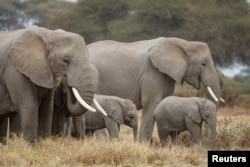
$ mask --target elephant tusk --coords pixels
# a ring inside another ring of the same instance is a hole
[[[103,108],[101,106],[96,100],[94,97],[93,102],[98,111],[100,111],[103,115],[107,116],[107,114]]]
[[[96,109],[95,109],[86,103],[82,98],[78,92],[77,89],[76,90],[73,86],[72,89],[74,95],[77,100],[83,107],[92,112],[96,112]]]
[[[223,98],[219,98],[220,101],[224,103],[226,103],[226,102]]]
[[[207,87],[207,89],[210,94],[215,101],[218,102],[218,99],[215,95],[210,87]]]

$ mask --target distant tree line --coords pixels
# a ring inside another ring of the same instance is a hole
[[[79,0],[75,3],[61,0],[0,0],[0,30],[10,30],[27,26],[32,23],[44,27],[54,29],[58,28],[77,33],[82,35],[88,43],[100,40],[111,39],[126,42],[155,38],[160,36],[169,37],[177,37],[189,40],[193,40],[206,42],[210,47],[216,65],[225,66],[231,65],[234,60],[250,66],[250,4],[243,0],[149,0]]]

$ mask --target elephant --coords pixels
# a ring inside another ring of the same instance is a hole
[[[219,104],[219,99],[222,99],[220,95],[220,87],[216,71],[209,47],[206,43],[195,41],[189,41],[178,38],[170,38],[160,37],[155,39],[145,40],[128,43],[124,43],[110,40],[96,42],[87,45],[87,47],[91,56],[91,62],[95,66],[99,73],[99,83],[96,93],[98,94],[116,96],[123,98],[130,99],[136,106],[138,110],[142,108],[142,116],[141,125],[139,131],[139,141],[147,141],[151,140],[153,128],[153,113],[155,108],[162,99],[173,94],[175,86],[175,83],[180,83],[187,82],[195,88],[200,90],[200,85],[201,83],[206,86],[217,107]]]
[[[20,115],[22,128],[23,138],[30,143],[36,143],[38,136],[47,137],[51,135],[54,97],[55,81],[59,78],[64,78],[67,85],[75,96],[72,104],[68,103],[71,110],[70,111],[72,115],[80,115],[88,110],[95,111],[93,107],[90,106],[94,100],[94,88],[93,73],[96,69],[90,62],[90,56],[83,37],[77,34],[60,30],[50,30],[42,27],[34,26],[7,32],[0,32],[0,99],[5,99],[0,101],[0,119],[1,127],[5,127],[6,117],[11,117],[14,115]],[[3,128],[0,128],[0,137],[4,136]]]
[[[162,147],[166,147],[166,138],[170,135],[172,139],[173,144],[176,144],[178,134],[183,131],[188,130],[191,134],[191,139],[193,143],[197,144],[200,142],[201,136],[202,125],[203,121],[209,125],[211,132],[211,146],[214,147],[216,142],[216,124],[217,110],[216,106],[213,102],[209,100],[204,98],[194,97],[184,97],[170,96],[163,99],[157,106],[154,112],[153,116],[157,126],[158,133]]]
[[[98,112],[89,112],[89,111],[83,115],[82,116],[83,126],[83,130],[87,136],[93,136],[93,133],[97,130],[107,128],[110,137],[119,139],[119,135],[120,125],[124,124],[132,128],[133,130],[133,137],[135,142],[137,140],[138,122],[138,116],[136,106],[130,100],[121,98],[115,96],[95,95],[94,97],[106,112],[109,115],[105,116]],[[67,124],[66,128],[65,129],[65,135],[67,136],[73,133],[74,133],[74,123],[71,117],[66,124]],[[82,137],[84,136],[79,136]]]

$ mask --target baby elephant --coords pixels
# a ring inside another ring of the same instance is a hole
[[[127,99],[120,98],[115,96],[95,95],[95,97],[98,102],[106,112],[107,112],[108,116],[105,116],[99,112],[91,112],[89,111],[85,113],[82,117],[83,123],[83,125],[85,121],[85,131],[86,135],[91,136],[93,135],[94,131],[100,129],[107,128],[110,137],[115,138],[119,138],[119,135],[120,125],[124,124],[132,128],[133,130],[133,135],[135,142],[137,138],[138,124],[138,118],[137,111],[136,107],[133,102]],[[67,134],[71,133],[72,129],[70,123],[69,123],[68,127],[65,128],[68,130]]]
[[[191,134],[191,139],[193,143],[197,144],[200,142],[201,136],[202,122],[205,121],[209,126],[211,130],[212,142],[211,141],[212,146],[215,146],[216,138],[216,123],[217,109],[214,103],[204,98],[192,97],[187,98],[183,97],[169,96],[164,99],[159,103],[154,112],[154,120],[156,121],[158,133],[162,147],[166,147],[166,138],[170,135],[173,143],[175,143],[177,139],[177,136],[180,132],[188,130]]]

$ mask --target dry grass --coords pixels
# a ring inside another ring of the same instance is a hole
[[[134,143],[132,137],[132,130],[124,126],[122,126],[120,135],[121,139],[120,141],[112,140],[105,140],[99,141],[95,139],[89,139],[82,141],[71,139],[53,138],[41,141],[34,147],[29,146],[26,142],[18,138],[11,139],[8,146],[0,145],[0,166],[37,166],[60,166],[69,167],[76,166],[96,166],[100,167],[113,166],[123,166],[128,167],[136,166],[140,167],[149,166],[169,166],[173,167],[178,166],[199,166],[203,167],[207,166],[207,151],[209,150],[210,136],[207,126],[204,126],[203,135],[203,146],[190,146],[190,137],[189,133],[182,133],[179,139],[179,145],[170,148],[171,144],[166,148],[159,148],[159,141],[155,127],[153,135],[154,142],[150,145],[149,143]],[[217,144],[216,149],[223,150],[250,150],[250,110],[237,107],[232,108],[221,108],[218,115],[218,127]]]

